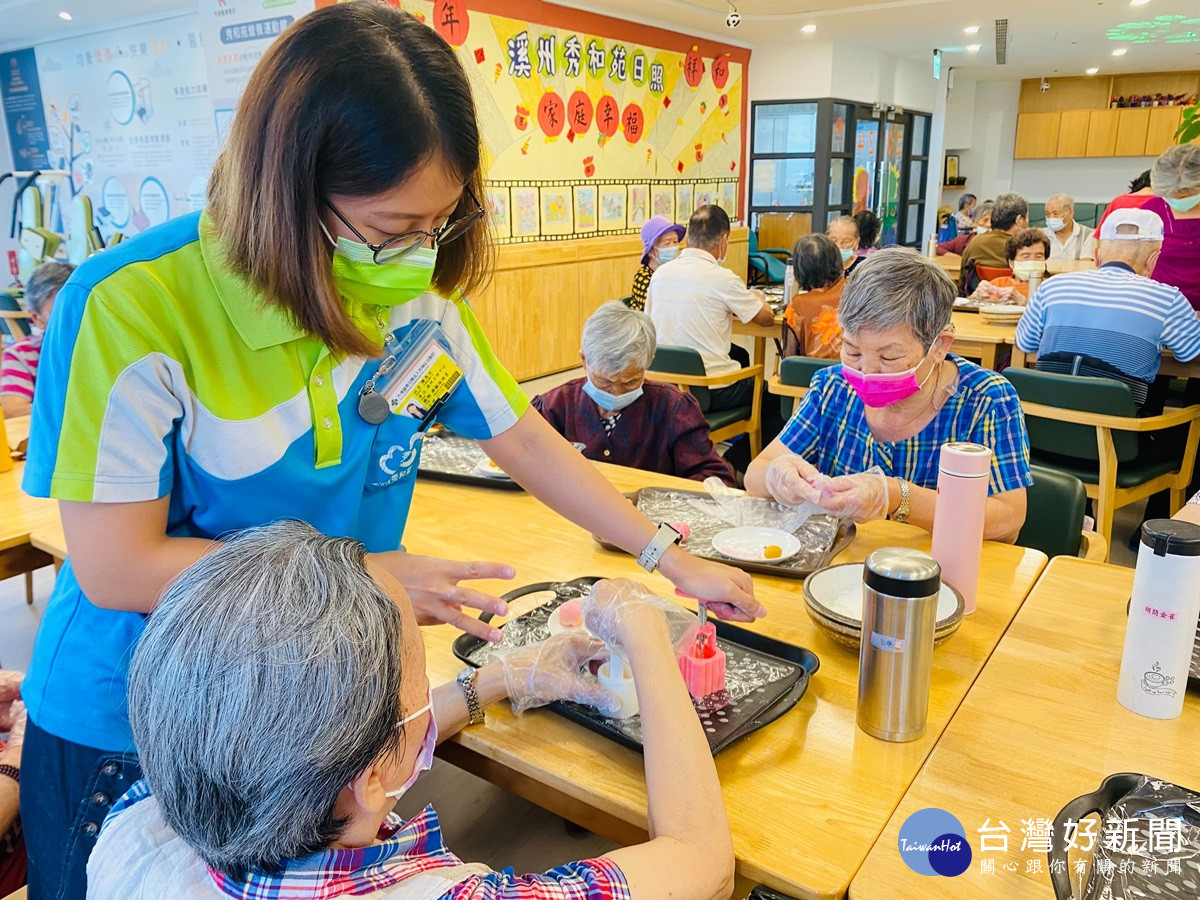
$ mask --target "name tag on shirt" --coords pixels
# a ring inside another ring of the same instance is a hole
[[[422,321],[415,326],[399,351],[395,368],[380,389],[392,414],[407,416],[422,421],[434,410],[442,405],[463,380],[463,372],[451,356],[441,337],[439,325],[430,321]]]

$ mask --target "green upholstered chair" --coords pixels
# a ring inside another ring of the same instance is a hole
[[[1082,531],[1086,510],[1087,496],[1084,484],[1074,475],[1034,464],[1031,468],[1035,484],[1027,490],[1027,509],[1025,522],[1016,540],[1017,545],[1040,550],[1052,558],[1060,555],[1079,556],[1081,546],[1085,546],[1085,557],[1103,561],[1107,554],[1107,546],[1097,533]]]
[[[802,356],[793,356],[781,360],[778,373],[768,380],[768,392],[780,396],[781,414],[786,421],[792,414],[795,399],[801,397],[806,393],[812,378],[820,369],[840,363],[838,359],[827,359]]]
[[[786,269],[786,258],[790,255],[790,251],[775,248],[759,249],[756,231],[750,230],[748,240],[748,262],[751,282],[765,284],[779,284],[784,282]]]
[[[1028,203],[1028,215],[1030,227],[1041,228],[1045,227],[1045,203]]]
[[[711,376],[707,375],[699,352],[690,348],[660,344],[646,376],[652,380],[670,383],[690,392],[696,399],[709,425],[711,438],[715,443],[746,433],[750,439],[751,459],[761,453],[761,400],[763,377],[763,365],[754,365],[725,374]],[[713,411],[710,407],[712,389],[726,387],[744,379],[753,379],[752,401],[748,404],[728,410]]]
[[[1019,395],[1026,420],[1033,462],[1074,476],[1084,483],[1087,496],[1094,501],[1097,533],[1110,545],[1114,511],[1164,490],[1170,490],[1172,514],[1182,506],[1193,469],[1200,435],[1200,404],[1173,410],[1158,416],[1137,418],[1131,388],[1115,379],[1086,377],[1012,368],[1003,372]],[[1147,452],[1138,436],[1158,433],[1160,440],[1171,440],[1181,435],[1171,429],[1188,429],[1180,455]]]
[[[1096,227],[1098,219],[1106,207],[1106,204],[1101,204],[1086,202],[1077,202],[1075,206],[1075,220],[1081,224],[1094,228]]]

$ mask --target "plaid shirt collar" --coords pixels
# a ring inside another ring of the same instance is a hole
[[[445,847],[437,814],[431,805],[408,823],[391,813],[380,827],[380,843],[362,848],[324,850],[287,863],[281,872],[272,873],[256,870],[245,880],[235,880],[215,870],[209,869],[214,884],[227,896],[241,900],[289,900],[302,897],[314,900],[371,894],[389,888],[412,876],[438,868],[461,865],[461,861]]]

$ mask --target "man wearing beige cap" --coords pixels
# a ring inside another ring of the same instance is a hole
[[[1099,230],[1098,269],[1054,276],[1042,284],[1028,305],[1015,334],[1020,350],[1038,354],[1037,369],[1113,378],[1129,383],[1136,402],[1145,414],[1160,411],[1162,399],[1147,401],[1157,374],[1163,349],[1168,349],[1182,362],[1200,356],[1200,320],[1179,289],[1149,279],[1162,246],[1163,222],[1156,213],[1142,209],[1120,209],[1108,216]]]

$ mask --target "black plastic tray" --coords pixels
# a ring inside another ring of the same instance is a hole
[[[682,549],[697,557],[718,562],[750,572],[789,578],[803,579],[814,572],[829,565],[835,557],[856,538],[856,525],[848,520],[840,520],[831,546],[811,566],[789,567],[786,563],[749,562],[726,557],[704,542],[689,542],[681,545]],[[703,491],[690,491],[659,487],[641,489],[624,494],[637,508],[643,490],[669,490],[674,493],[693,496],[698,500],[710,500],[710,495]],[[592,534],[593,539],[607,550],[624,553],[623,549]]]
[[[806,692],[810,678],[818,670],[820,663],[815,653],[717,620],[715,624],[719,646],[728,654],[730,673],[761,666],[769,674],[779,673],[779,677],[764,682],[748,681],[735,688],[738,697],[716,694],[694,701],[713,756],[741,738],[771,723],[792,709]],[[547,633],[540,627],[554,608],[572,597],[584,595],[600,577],[581,577],[568,582],[543,582],[519,588],[504,595],[505,600],[511,602],[533,593],[553,590],[555,597],[504,625],[520,622],[529,625],[529,642],[544,638]],[[640,716],[619,720],[604,716],[592,708],[560,700],[548,707],[563,716],[622,745],[641,752]],[[483,639],[463,634],[453,644],[453,652],[463,662],[476,667],[485,664],[488,645]],[[480,619],[487,622],[492,617],[485,613]]]
[[[474,440],[441,428],[426,435],[418,468],[418,477],[505,490],[524,491],[520,484],[510,478],[497,478],[481,475],[474,471],[476,463],[487,456]],[[451,448],[472,459],[468,462],[443,457],[438,452],[442,447]]]

